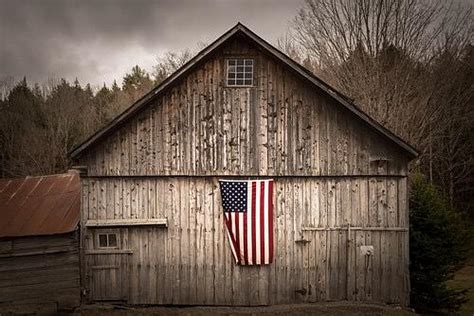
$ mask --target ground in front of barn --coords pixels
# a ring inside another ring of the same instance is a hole
[[[465,266],[456,273],[453,280],[448,283],[451,287],[458,289],[468,289],[467,296],[468,301],[462,306],[459,312],[460,316],[474,316],[474,220],[471,220],[470,229],[470,235],[469,248],[468,259]]]
[[[142,307],[122,306],[101,304],[87,305],[82,307],[76,311],[75,315],[134,315],[138,314],[155,315],[188,315],[192,316],[217,315],[318,315],[326,315],[330,316],[349,315],[368,315],[372,316],[385,315],[389,316],[402,315],[402,316],[417,315],[412,311],[404,309],[397,306],[364,304],[358,304],[346,302],[334,302],[332,303],[300,304],[266,306],[268,307],[211,307],[207,306],[191,307]]]

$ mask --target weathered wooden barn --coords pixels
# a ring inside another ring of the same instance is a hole
[[[80,189],[79,176],[75,173],[0,180],[0,313],[54,313],[75,309],[80,303],[79,231],[78,227],[80,216]]]
[[[409,297],[407,179],[407,163],[418,154],[413,148],[362,112],[346,98],[241,24],[238,24],[206,48],[166,80],[71,152],[71,156],[87,171],[81,175],[82,195],[81,240],[83,252],[82,281],[87,301],[116,300],[137,304],[259,305],[336,300],[375,301],[406,305]],[[225,234],[218,182],[219,178],[228,179],[274,178],[274,263],[263,266],[240,266],[235,263]]]

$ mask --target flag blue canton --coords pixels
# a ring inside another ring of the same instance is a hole
[[[221,191],[221,195],[222,199],[223,207],[226,212],[247,212],[247,198],[248,182],[230,182],[220,181]]]

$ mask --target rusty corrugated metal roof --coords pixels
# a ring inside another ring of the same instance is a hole
[[[0,179],[0,237],[12,237],[57,234],[71,232],[77,227],[80,217],[80,187],[79,176],[75,173],[62,174],[34,177],[29,177],[17,179]]]

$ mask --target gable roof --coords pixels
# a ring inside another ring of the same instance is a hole
[[[85,150],[102,139],[114,130],[114,129],[127,121],[142,109],[152,100],[161,93],[174,82],[186,74],[198,63],[211,53],[215,51],[231,38],[237,34],[242,34],[248,38],[259,47],[284,64],[289,67],[299,75],[320,89],[364,122],[371,128],[391,141],[405,152],[412,158],[418,157],[418,153],[415,148],[373,119],[353,104],[349,99],[326,83],[282,52],[270,44],[239,22],[239,23],[201,51],[194,57],[161,83],[145,95],[116,117],[108,124],[69,152],[71,158],[77,157]]]
[[[13,237],[47,235],[66,233],[74,231],[79,223],[80,215],[80,188],[79,175],[75,173],[62,174],[12,179],[0,179],[0,237]]]

